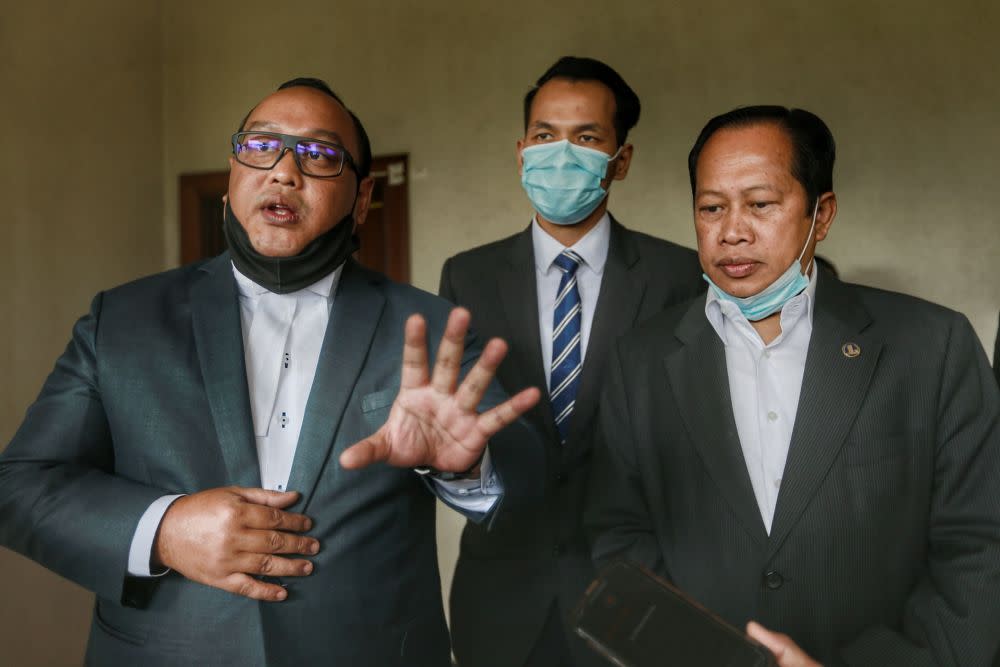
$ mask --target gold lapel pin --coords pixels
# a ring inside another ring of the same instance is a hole
[[[861,350],[860,346],[852,342],[848,342],[850,343],[845,343],[842,347],[842,352],[846,358],[853,358],[857,357],[861,354]]]

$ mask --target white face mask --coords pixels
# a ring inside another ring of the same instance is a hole
[[[778,311],[792,298],[804,290],[809,285],[808,270],[803,274],[801,260],[807,249],[814,231],[820,197],[817,197],[812,218],[811,226],[804,245],[799,255],[783,274],[759,293],[743,298],[733,296],[725,292],[712,281],[706,273],[702,275],[718,298],[735,303],[749,321],[761,320]]]

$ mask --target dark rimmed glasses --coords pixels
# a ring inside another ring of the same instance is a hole
[[[231,139],[235,158],[239,163],[252,168],[268,170],[274,167],[282,158],[286,150],[291,150],[297,166],[304,175],[319,178],[332,178],[340,175],[346,163],[357,175],[357,169],[353,159],[346,149],[338,144],[307,137],[270,132],[246,131],[234,134]]]

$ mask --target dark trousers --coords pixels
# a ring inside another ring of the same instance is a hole
[[[554,601],[549,610],[545,624],[529,655],[524,667],[573,667],[558,604]]]

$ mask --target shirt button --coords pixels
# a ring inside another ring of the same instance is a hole
[[[764,584],[768,590],[777,590],[781,588],[784,582],[783,577],[778,571],[769,571],[764,576]]]
[[[767,417],[769,421],[775,421],[779,418],[778,417],[777,413],[774,411],[770,411],[767,413]]]
[[[282,484],[278,484],[276,487],[278,491],[283,491],[283,486]]]
[[[780,478],[778,478],[774,480],[774,486],[777,488],[779,488],[781,484],[782,479]]]
[[[764,358],[770,358],[771,354],[769,350],[764,350],[763,354]]]

